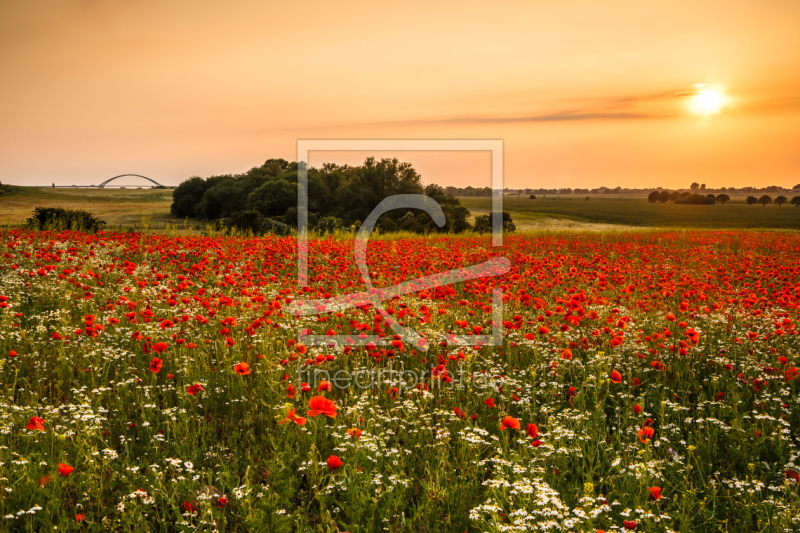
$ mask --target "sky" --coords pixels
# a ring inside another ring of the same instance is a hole
[[[684,187],[695,181],[713,188],[800,184],[800,2],[793,0],[643,2],[639,1],[450,1],[358,2],[207,0],[28,0],[0,3],[0,182],[21,185],[91,185],[123,173],[141,174],[173,186],[190,177],[243,172],[274,157],[296,160],[298,139],[501,139],[504,147],[504,184],[509,188]],[[489,186],[491,157],[484,152],[379,153],[411,162],[427,184]],[[362,153],[311,153],[311,162],[358,163]],[[699,112],[693,104],[704,90],[724,101],[718,112]]]

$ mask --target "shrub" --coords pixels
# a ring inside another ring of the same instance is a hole
[[[492,230],[492,219],[491,215],[479,215],[475,219],[474,231],[478,233],[490,233]],[[512,220],[511,215],[504,210],[502,214],[503,226],[503,230],[506,232],[512,232],[516,230],[516,227]]]
[[[712,195],[707,196],[699,194],[690,194],[686,193],[679,198],[674,202],[677,204],[704,205],[711,205],[715,204],[716,198]]]
[[[83,210],[73,210],[60,208],[46,207],[36,207],[33,216],[26,221],[29,227],[40,229],[64,229],[77,230],[89,232],[96,232],[102,230],[107,222],[96,218],[91,214]]]

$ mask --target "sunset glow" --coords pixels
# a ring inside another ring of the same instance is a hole
[[[678,187],[702,176],[709,186],[755,186],[762,180],[791,187],[800,180],[800,138],[795,134],[800,115],[800,2],[695,2],[680,0],[662,5],[629,1],[525,2],[512,0],[499,3],[410,0],[401,4],[347,0],[331,3],[182,0],[170,1],[34,0],[27,2],[0,2],[0,60],[4,67],[0,90],[0,182],[14,184],[93,184],[124,173],[140,174],[173,186],[190,177],[243,172],[273,157],[295,160],[298,139],[503,139],[505,183],[507,187]],[[469,157],[421,155],[410,161],[429,184],[487,186],[488,174]],[[351,154],[329,154],[333,162],[353,162]]]
[[[720,88],[706,86],[705,84],[699,84],[697,93],[691,98],[690,107],[695,114],[708,115],[719,113],[722,108],[728,103],[728,98]]]

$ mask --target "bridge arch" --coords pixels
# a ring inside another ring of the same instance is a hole
[[[148,180],[156,186],[164,186],[152,179],[145,176],[134,174],[122,174],[124,175],[119,175],[106,180],[98,185],[98,188],[103,188],[110,182],[119,178],[126,177],[126,176],[139,177]]]

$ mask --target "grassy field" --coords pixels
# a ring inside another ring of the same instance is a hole
[[[748,206],[744,201],[744,197],[736,198],[724,205],[676,205],[672,203],[650,203],[643,197],[616,197],[612,198],[595,196],[587,200],[581,197],[551,197],[532,200],[526,198],[504,197],[504,209],[510,212],[518,230],[535,229],[545,227],[556,219],[560,219],[563,224],[584,223],[619,224],[629,226],[637,226],[715,228],[767,228],[800,229],[800,209],[787,204],[781,207],[770,205],[765,207],[760,205]],[[474,215],[488,213],[491,208],[491,198],[475,198],[461,197],[461,201]]]
[[[517,197],[504,197],[504,209],[511,213],[518,230],[598,230],[631,229],[635,227],[756,228],[800,229],[800,210],[790,205],[748,206],[743,197],[735,197],[726,205],[703,206],[650,203],[643,197],[621,197],[593,196],[587,201],[584,196],[557,196],[533,200]],[[178,220],[169,213],[172,200],[172,189],[108,189],[15,187],[12,193],[0,195],[0,224],[11,225],[20,223],[31,216],[35,207],[60,207],[85,210],[106,221],[109,227],[141,227],[146,224],[152,229],[183,228],[199,229],[204,227],[203,222]],[[490,212],[491,198],[461,197],[462,203],[469,208],[473,216]]]
[[[31,216],[35,207],[59,207],[85,210],[107,222],[109,227],[131,227],[142,226],[145,220],[149,220],[149,226],[154,229],[163,229],[169,226],[183,227],[185,222],[170,215],[170,206],[172,202],[172,189],[112,189],[15,187],[11,194],[0,195],[0,224],[9,225],[23,221]],[[187,226],[196,227],[197,223],[188,222]]]

